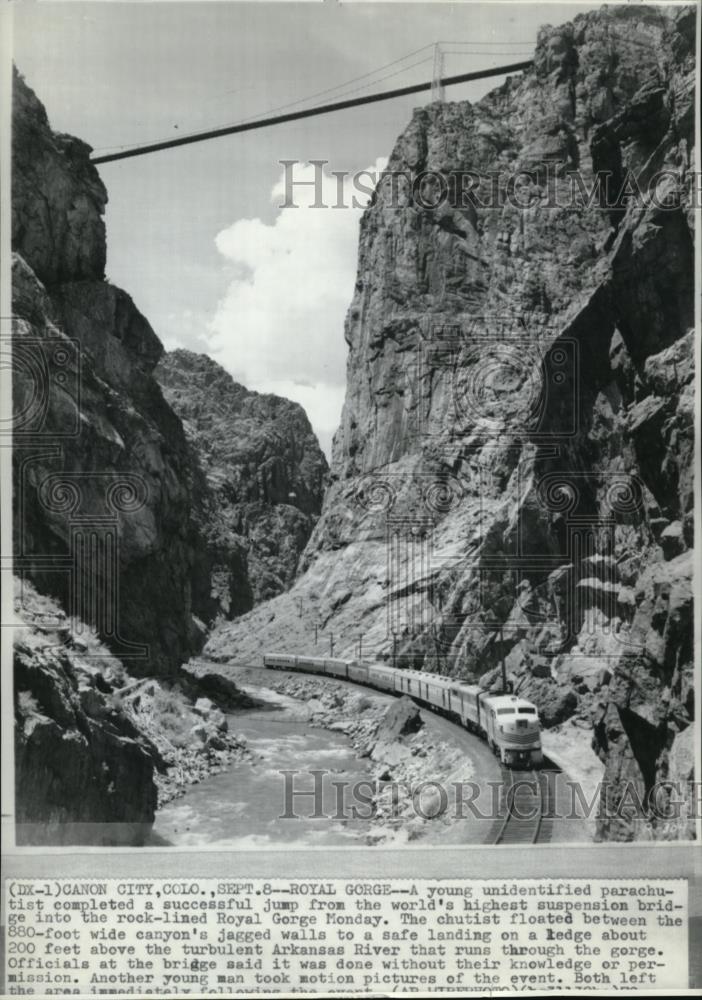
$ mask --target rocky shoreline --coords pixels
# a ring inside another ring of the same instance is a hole
[[[222,710],[208,697],[197,697],[194,702],[179,683],[168,686],[152,680],[140,682],[127,698],[127,711],[140,731],[151,740],[158,753],[158,765],[153,778],[158,792],[157,809],[185,794],[189,787],[223,771],[234,762],[251,758],[245,739],[229,731],[229,721]]]
[[[69,622],[57,601],[38,593],[28,582],[16,582],[14,664],[15,686],[15,767],[17,842],[21,844],[89,844],[141,846],[148,839],[157,809],[185,792],[186,788],[249,756],[245,741],[230,732],[226,712],[253,704],[230,680],[206,672],[196,677],[184,667],[169,680],[135,679],[81,621]]]
[[[386,695],[359,690],[329,678],[301,677],[269,671],[264,682],[269,689],[306,705],[309,725],[345,734],[358,757],[368,759],[370,769],[368,775],[372,830],[365,838],[369,846],[408,843],[420,840],[464,842],[462,837],[481,843],[488,832],[484,824],[482,830],[468,830],[468,820],[453,808],[453,798],[449,795],[449,807],[443,803],[439,786],[451,792],[456,784],[477,779],[474,763],[458,745],[443,739],[424,721],[417,705],[407,697],[389,701]],[[237,685],[250,694],[250,678],[244,669],[237,671]]]

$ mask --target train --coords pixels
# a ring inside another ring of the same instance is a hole
[[[366,664],[342,659],[305,657],[273,653],[264,655],[263,662],[266,668],[323,675],[343,679],[390,693],[408,696],[417,702],[441,714],[454,719],[470,731],[480,735],[504,765],[513,768],[537,767],[543,763],[540,725],[537,708],[532,702],[511,693],[490,694],[476,685],[470,685],[429,672],[395,668],[382,664]]]

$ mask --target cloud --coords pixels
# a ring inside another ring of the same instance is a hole
[[[331,438],[338,425],[345,388],[346,346],[343,335],[344,318],[352,297],[356,273],[360,209],[351,207],[353,197],[364,206],[368,197],[360,195],[349,176],[344,179],[343,203],[349,207],[338,209],[330,207],[338,202],[337,178],[319,169],[323,208],[312,208],[320,187],[298,185],[297,181],[315,181],[315,167],[299,164],[292,168],[294,206],[282,207],[271,225],[258,218],[240,219],[217,235],[216,245],[232,272],[232,280],[210,323],[208,333],[209,353],[239,381],[251,389],[283,395],[300,403],[306,411],[325,451],[329,454]],[[283,173],[271,193],[271,202],[278,207],[285,201],[285,178]],[[381,158],[369,170],[379,177],[387,161]],[[360,181],[368,187],[368,176]]]

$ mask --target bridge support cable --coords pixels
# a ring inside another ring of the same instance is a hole
[[[181,146],[194,144],[229,135],[237,134],[340,111],[350,108],[398,98],[439,88],[442,92],[444,87],[523,71],[531,67],[533,61],[529,60],[503,66],[450,76],[440,79],[346,100],[297,111],[161,141],[91,158],[91,162],[96,165],[131,158]]]

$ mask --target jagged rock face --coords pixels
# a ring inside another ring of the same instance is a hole
[[[38,593],[28,581],[15,580],[14,711],[16,841],[23,845],[115,845],[140,846],[148,842],[157,806],[188,783],[206,776],[243,745],[229,730],[226,712],[253,704],[230,680],[193,666],[179,671],[172,683],[151,678],[134,679],[82,621],[69,622],[58,602]]]
[[[59,598],[69,612],[89,622],[136,673],[165,674],[174,671],[202,642],[193,621],[191,593],[199,540],[191,517],[190,458],[181,423],[165,401],[152,373],[163,349],[158,338],[127,294],[104,281],[105,233],[101,215],[107,196],[84,143],[51,132],[43,107],[18,74],[13,93],[13,359],[16,567],[42,590]]]
[[[293,582],[299,558],[309,538],[321,508],[327,464],[303,408],[281,397],[253,392],[234,382],[227,372],[209,357],[178,349],[162,357],[155,374],[170,405],[183,422],[188,439],[205,475],[207,496],[202,499],[201,530],[218,545],[236,547],[244,554],[247,573],[239,601],[232,597],[215,559],[213,606],[208,617],[218,610],[228,618],[288,588]]]
[[[83,142],[51,132],[43,106],[17,73],[13,96],[13,244],[15,508],[18,568],[46,592],[57,596],[72,614],[89,621],[136,674],[169,674],[201,646],[205,626],[219,617],[232,618],[289,586],[320,510],[327,465],[302,408],[287,400],[248,392],[208,358],[180,351],[169,357],[157,368],[168,402],[154,375],[164,350],[158,337],[127,294],[104,280],[105,230],[102,216],[107,196]]]
[[[137,846],[146,842],[153,823],[157,798],[154,774],[159,754],[124,711],[117,693],[127,677],[120,663],[96,640],[75,639],[60,608],[52,601],[38,596],[25,582],[19,607],[23,627],[18,630],[14,651],[15,719],[15,802],[16,836],[18,844],[92,844]]]
[[[15,730],[17,843],[22,844],[94,844],[138,846],[146,842],[156,810],[156,787],[153,781],[154,762],[144,747],[133,738],[119,713],[111,712],[103,695],[94,688],[76,694],[77,681],[68,655],[60,652],[32,656],[20,641],[15,647],[15,681],[22,696],[18,703]],[[81,709],[80,696],[94,698],[93,712],[99,709],[99,719]],[[41,689],[49,704],[48,709],[40,702],[30,701],[29,691]]]
[[[597,13],[560,28],[542,30],[532,72],[509,82],[478,104],[435,104],[418,110],[393,151],[387,169],[414,182],[424,172],[430,175],[409,205],[409,183],[385,178],[378,187],[375,202],[362,219],[356,289],[345,326],[349,350],[347,398],[334,452],[333,474],[342,481],[424,450],[434,438],[445,462],[483,430],[482,439],[494,451],[496,443],[514,439],[517,421],[530,418],[531,366],[516,364],[519,354],[551,341],[585,309],[588,297],[604,284],[619,300],[607,308],[609,327],[589,322],[580,362],[592,351],[606,365],[613,324],[618,326],[627,351],[639,366],[688,330],[694,284],[688,261],[692,243],[683,202],[679,212],[632,212],[613,248],[612,212],[573,203],[569,193],[581,183],[591,189],[597,171],[616,171],[609,188],[615,196],[628,170],[644,185],[655,171],[670,167],[682,188],[689,169],[693,98],[690,82],[693,15],[682,14],[682,36],[657,12],[639,11]],[[465,209],[457,192],[436,209],[422,208],[417,199],[438,199],[437,181],[432,195],[430,177],[464,172]],[[503,369],[481,368],[480,356],[494,340],[501,341]],[[511,425],[495,419],[509,404],[518,408]],[[506,204],[499,206],[491,184],[499,176]],[[563,416],[558,410],[541,421],[542,433]],[[688,53],[675,59],[673,49],[687,42]],[[470,191],[471,172],[486,176]],[[552,181],[544,165],[554,160]],[[612,210],[621,224],[623,207]],[[507,178],[515,184],[510,202]],[[607,157],[599,150],[607,136]],[[676,247],[672,257],[660,251]]]
[[[647,789],[662,776],[692,720],[691,561],[693,506],[693,267],[694,7],[665,11],[633,7],[606,8],[540,32],[533,68],[476,103],[436,104],[417,110],[395,149],[361,225],[357,282],[344,333],[349,346],[346,399],[322,514],[301,562],[302,574],[292,592],[213,637],[208,648],[215,656],[247,659],[263,648],[313,652],[315,636],[338,655],[392,656],[397,663],[495,683],[494,669],[504,654],[515,689],[539,703],[547,726],[577,714],[595,724],[593,743],[616,790],[633,774]],[[641,835],[641,825],[626,818],[613,824],[601,821],[600,836],[627,839]],[[462,172],[465,197],[441,198],[441,179]],[[610,176],[602,201],[587,195]]]
[[[102,216],[108,196],[96,170],[89,163],[90,148],[74,136],[54,133],[50,128],[43,105],[15,70],[13,93],[13,114],[12,173],[13,177],[12,246],[24,259],[42,283],[49,285],[85,279],[100,281],[104,276],[106,254],[105,229]]]

